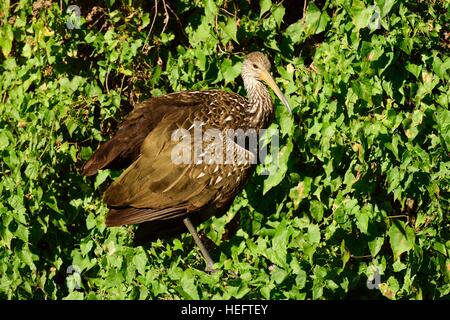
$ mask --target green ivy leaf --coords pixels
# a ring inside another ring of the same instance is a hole
[[[276,159],[275,163],[269,168],[269,175],[265,181],[264,180],[263,194],[265,194],[271,189],[279,184],[284,178],[287,171],[287,163],[290,155],[292,151],[293,145],[292,140],[288,140],[287,144],[280,149],[279,155]]]
[[[286,220],[282,220],[282,222],[276,227],[275,234],[272,241],[273,252],[273,256],[271,258],[278,266],[285,267],[287,258],[287,249],[291,232],[286,226]]]
[[[311,2],[308,6],[305,17],[305,32],[307,37],[311,35],[316,34],[323,32],[326,28],[330,19],[329,15],[325,12],[321,12],[319,8],[315,4]]]
[[[236,20],[232,18],[228,18],[227,21],[227,22],[224,28],[224,31],[226,35],[233,40],[238,43],[237,36],[237,24]]]
[[[233,65],[230,59],[225,59],[222,64],[221,67],[221,72],[226,83],[228,83],[232,82],[240,75],[242,67],[242,63],[237,63]]]
[[[199,296],[198,293],[197,288],[195,285],[193,276],[192,272],[185,272],[182,277],[180,281],[180,285],[182,290],[183,295],[188,299],[199,300]]]
[[[371,255],[374,257],[379,253],[384,243],[384,237],[375,237],[374,239],[369,241],[368,244]]]
[[[297,285],[299,289],[303,289],[305,287],[307,280],[307,275],[305,271],[300,269],[297,275],[295,280]]]
[[[260,18],[268,11],[269,11],[272,5],[272,1],[270,0],[260,0]]]
[[[84,300],[84,294],[83,292],[75,291],[71,291],[67,296],[62,299],[65,300]],[[74,286],[71,281],[71,287],[75,287]]]
[[[133,258],[133,263],[136,268],[136,269],[141,275],[145,275],[146,271],[146,266],[148,262],[148,260],[146,254],[143,252],[139,252],[139,253],[134,255]]]
[[[273,9],[272,14],[272,15],[278,27],[280,27],[281,24],[283,20],[284,14],[285,16],[285,8],[282,6],[277,6]]]
[[[440,107],[436,113],[436,118],[439,128],[439,133],[443,140],[445,144],[448,151],[450,151],[450,110],[446,110],[441,108]]]
[[[280,284],[285,280],[288,274],[286,271],[278,267],[272,273],[271,277],[274,282],[279,285]]]
[[[308,225],[307,240],[310,244],[316,244],[320,243],[321,235],[319,226],[315,224]]]
[[[3,150],[7,148],[9,144],[9,141],[8,136],[5,132],[1,131],[0,132],[0,150]]]
[[[357,30],[368,27],[373,14],[374,14],[374,10],[371,6],[366,8],[361,9],[363,10],[356,10],[358,9],[353,10],[353,23],[354,23]]]
[[[9,55],[11,51],[14,38],[13,29],[11,25],[9,24],[4,24],[0,29],[0,47],[5,58],[7,58]]]
[[[310,211],[312,216],[316,221],[316,222],[320,223],[322,220],[324,212],[324,208],[322,202],[315,200],[313,200],[310,204]]]
[[[82,160],[86,161],[90,158],[93,153],[92,148],[90,147],[82,147],[81,150],[80,155]]]
[[[356,215],[356,220],[357,220],[356,224],[358,228],[362,233],[367,234],[368,234],[368,228],[369,222],[370,216],[369,218],[370,211],[371,210],[366,207],[363,207]]]
[[[402,253],[407,252],[413,248],[415,241],[415,237],[414,230],[403,222],[402,221],[394,220],[389,230],[390,243],[394,254],[394,260],[398,259]]]
[[[140,26],[140,30],[141,30],[148,26],[150,22],[150,17],[149,13],[145,13],[142,17],[141,25]]]
[[[99,186],[103,184],[106,179],[110,176],[110,170],[100,170],[96,176],[94,186],[95,189],[98,189]]]
[[[395,3],[395,0],[375,0],[375,4],[380,8],[381,17],[385,17],[390,12],[392,8]]]

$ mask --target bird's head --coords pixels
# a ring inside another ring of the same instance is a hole
[[[244,82],[251,83],[254,81],[262,81],[266,83],[274,92],[286,107],[290,113],[292,113],[288,101],[274,81],[270,73],[270,69],[271,65],[267,57],[263,53],[259,52],[253,52],[247,55],[243,63],[242,71],[242,75]]]

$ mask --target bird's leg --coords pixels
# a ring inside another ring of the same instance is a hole
[[[182,220],[188,229],[197,245],[200,249],[203,256],[206,262],[206,271],[210,272],[214,272],[216,271],[213,267],[214,262],[210,256],[209,253],[204,245],[200,239],[198,234],[195,228],[192,223],[188,217],[187,217]]]

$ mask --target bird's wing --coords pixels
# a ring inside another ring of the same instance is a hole
[[[116,133],[109,141],[101,145],[93,155],[84,165],[82,169],[82,174],[88,176],[94,175],[101,169],[107,168],[120,169],[125,168],[135,161],[140,153],[140,148],[147,135],[152,131],[165,115],[180,109],[198,106],[206,101],[199,95],[186,95],[186,93],[177,93],[173,94],[152,98],[137,105],[135,109],[121,122]]]
[[[175,164],[174,159],[174,152],[180,145],[180,141],[172,141],[172,135],[175,130],[182,128],[191,128],[190,133],[194,130],[190,124],[194,122],[196,116],[189,110],[165,116],[155,128],[151,131],[142,144],[140,157],[105,191],[104,200],[111,209],[107,219],[107,225],[135,224],[147,221],[169,219],[200,209],[213,203],[217,204],[230,199],[222,198],[237,193],[243,184],[254,161],[254,155],[230,140],[220,140],[215,143],[230,145],[234,156],[234,163],[224,164],[222,160],[214,158],[214,151],[209,151],[214,163],[209,164],[204,162],[193,164],[194,159],[192,155],[190,163]],[[211,142],[204,142],[203,151],[207,150],[205,146],[211,146]],[[193,147],[194,138],[190,142]]]

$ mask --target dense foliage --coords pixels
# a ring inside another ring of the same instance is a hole
[[[62,1],[0,0],[0,297],[12,299],[100,298],[179,299],[257,298],[278,299],[386,298],[393,299],[449,298],[450,292],[449,188],[450,166],[450,3],[445,0],[394,1],[342,0],[304,1],[189,0],[173,1]],[[133,226],[107,229],[104,222],[107,210],[100,196],[110,182],[121,173],[104,170],[95,177],[81,177],[79,169],[101,142],[109,138],[119,122],[139,100],[183,89],[223,88],[245,94],[239,74],[244,54],[258,49],[271,57],[273,74],[295,111],[291,118],[277,102],[277,121],[272,125],[283,133],[279,167],[269,176],[260,175],[262,165],[225,216],[208,220],[200,226],[220,272],[207,274],[199,251],[188,233],[175,239],[159,240],[142,247],[132,247]],[[366,283],[379,273],[381,283],[378,289]],[[81,17],[66,12],[71,4],[79,5]]]

